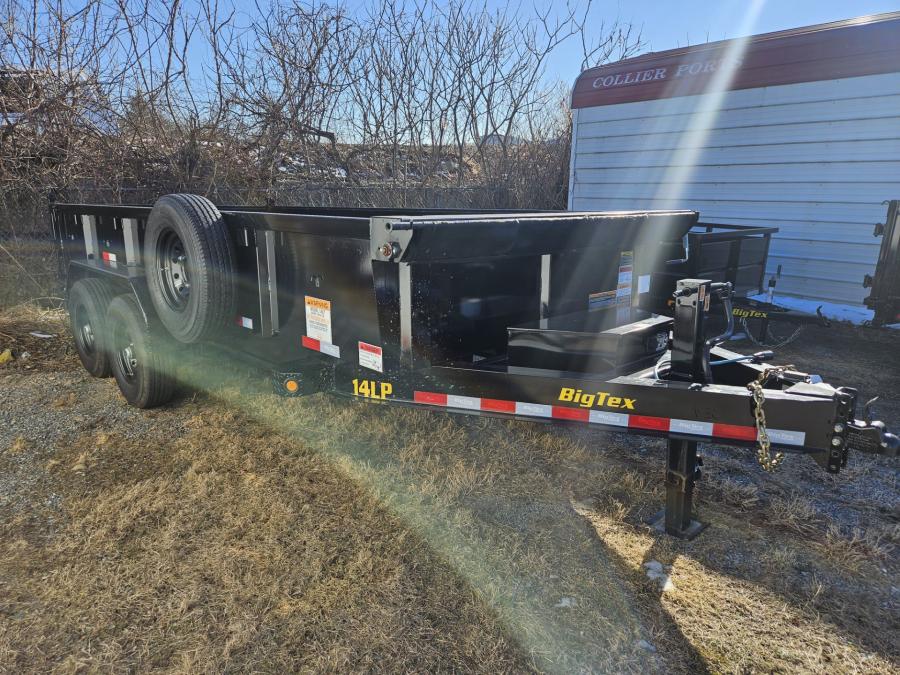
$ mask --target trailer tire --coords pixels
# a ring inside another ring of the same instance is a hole
[[[110,359],[112,371],[121,392],[129,404],[139,408],[152,408],[167,402],[171,399],[175,386],[172,367],[175,344],[160,328],[148,325],[135,299],[127,294],[115,298],[110,305],[108,313]]]
[[[144,248],[149,293],[160,320],[173,337],[182,343],[194,343],[209,337],[233,321],[235,297],[234,279],[235,257],[234,247],[222,215],[212,202],[200,196],[188,194],[165,195],[157,200],[149,216],[145,235]]]
[[[67,303],[71,329],[74,339],[76,351],[83,366],[92,376],[100,378],[110,377],[111,373],[108,345],[107,310],[113,299],[114,295],[108,283],[96,278],[86,278],[75,282],[69,291]]]

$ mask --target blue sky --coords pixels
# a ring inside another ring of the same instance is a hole
[[[900,10],[900,1],[863,0],[770,0],[763,2],[753,27],[746,32],[740,29],[751,0],[718,0],[714,2],[699,0],[621,0],[617,2],[596,2],[591,11],[595,21],[618,17],[641,28],[644,41],[648,43],[646,51],[659,51],[687,45],[786,29],[877,13]],[[554,56],[548,74],[573,83],[578,73],[579,45],[566,45]],[[491,6],[503,7],[508,4],[491,0]],[[532,3],[521,5],[530,8]]]
[[[878,13],[900,10],[900,0],[718,0],[714,2],[707,0],[594,0],[589,16],[588,30],[605,20],[607,24],[616,19],[634,24],[640,30],[646,46],[643,51],[659,51],[693,44],[798,27]],[[581,59],[580,44],[573,40],[558,49],[552,56],[547,69],[547,81],[561,80],[572,85],[578,75]],[[509,2],[498,0],[485,0],[489,9],[505,9],[523,16],[535,15],[535,7],[547,7],[541,0],[516,0]],[[369,4],[368,0],[331,0],[340,2],[352,12]],[[202,46],[197,44],[192,59],[197,64],[204,63],[207,57]],[[754,21],[747,21],[748,10],[752,5],[757,9]],[[565,0],[552,5],[565,7]],[[184,0],[189,7],[192,0]],[[260,0],[264,7],[266,0]]]

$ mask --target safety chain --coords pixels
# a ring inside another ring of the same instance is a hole
[[[752,343],[757,346],[772,349],[779,349],[790,344],[796,340],[804,330],[806,326],[802,324],[797,327],[792,334],[784,338],[776,337],[771,328],[767,326],[766,333],[766,338],[770,341],[767,343],[763,340],[757,339],[749,326],[746,318],[738,319],[744,331],[746,338]]]
[[[772,376],[782,375],[793,366],[779,366],[764,369],[757,378],[746,386],[751,392],[753,404],[753,411],[757,432],[758,444],[757,458],[761,467],[768,472],[774,472],[784,459],[784,454],[780,452],[771,453],[771,443],[766,426],[766,419],[763,407],[765,400],[763,388]]]

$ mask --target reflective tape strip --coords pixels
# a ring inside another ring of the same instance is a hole
[[[552,406],[548,405],[522,402],[516,402],[516,414],[535,417],[543,417],[548,418],[552,417]]]
[[[701,422],[692,420],[676,419],[674,418],[670,420],[669,429],[670,433],[676,433],[699,436],[713,436],[713,423]]]
[[[635,428],[665,432],[669,432],[670,419],[660,417],[637,415],[629,415],[629,428]]]
[[[516,403],[512,401],[483,398],[481,400],[481,409],[485,411],[509,413],[514,414],[516,410]]]
[[[755,427],[750,426],[732,425],[715,423],[713,426],[713,436],[723,438],[727,438],[739,440],[752,441],[757,440],[757,431]]]
[[[452,395],[448,395],[446,405],[449,407],[472,410],[481,410],[481,399],[474,397]]]
[[[805,432],[775,429],[769,428],[767,431],[771,442],[784,445],[801,446],[805,445]]]
[[[561,419],[588,422],[590,417],[590,411],[586,408],[572,408],[561,406],[553,406],[552,411],[552,417],[555,419]]]
[[[445,394],[429,392],[422,392],[416,391],[414,394],[414,402],[434,405],[447,406],[448,402],[448,396]]]
[[[415,403],[465,410],[513,414],[518,416],[548,418],[559,420],[585,422],[607,426],[637,429],[666,433],[746,441],[757,441],[757,432],[754,426],[721,424],[690,420],[592,410],[582,407],[573,407],[444,394],[440,393],[415,391],[413,398]],[[805,442],[805,432],[769,428],[768,433],[773,443],[784,445],[803,446]],[[317,341],[304,337],[304,345]]]
[[[590,413],[589,420],[591,423],[602,424],[613,426],[627,427],[629,415],[621,413],[616,413],[603,411],[591,410]]]
[[[301,342],[304,347],[336,358],[340,358],[340,349],[337,345],[305,336],[301,336]]]

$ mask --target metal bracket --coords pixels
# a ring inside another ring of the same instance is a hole
[[[97,231],[96,217],[92,215],[81,215],[86,254],[87,259],[98,259],[99,255],[99,245]]]
[[[138,220],[134,218],[122,218],[121,220],[124,237],[125,252],[127,265],[141,265],[141,253],[139,239]]]
[[[278,296],[276,274],[275,249],[275,232],[271,230],[264,230],[256,239],[257,266],[260,310],[260,327],[261,335],[266,337],[275,335],[279,332],[280,326],[278,307]]]

